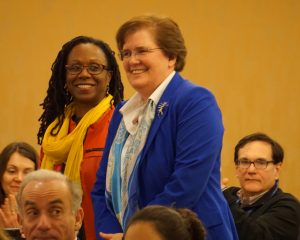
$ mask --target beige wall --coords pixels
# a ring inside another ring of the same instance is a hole
[[[184,34],[188,51],[187,65],[183,73],[185,77],[212,90],[217,98],[223,113],[225,131],[222,165],[222,175],[230,177],[232,185],[236,183],[232,160],[234,144],[244,135],[258,131],[266,132],[279,141],[287,151],[281,179],[281,187],[300,198],[300,182],[296,176],[300,169],[300,95],[300,0],[274,0],[270,1],[252,0],[193,0],[179,1],[169,0],[143,1],[133,0],[129,1],[71,0],[0,0],[0,71],[1,75],[0,114],[0,149],[13,140],[24,140],[37,146],[36,135],[39,125],[37,120],[41,113],[39,105],[45,96],[50,72],[50,67],[63,43],[77,35],[89,35],[108,41],[115,50],[114,35],[119,25],[132,16],[144,13],[156,13],[170,16],[178,22]],[[122,72],[126,88],[126,98],[134,92],[128,85]]]

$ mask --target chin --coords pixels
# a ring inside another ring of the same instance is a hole
[[[16,189],[9,191],[7,195],[12,195],[16,196],[18,192],[18,190],[14,190]]]
[[[249,195],[255,195],[260,193],[264,191],[263,190],[261,187],[257,186],[245,186],[244,189]]]

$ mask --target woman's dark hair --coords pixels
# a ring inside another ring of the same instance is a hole
[[[23,142],[13,142],[6,146],[2,151],[0,155],[0,184],[2,180],[5,170],[6,172],[7,165],[12,155],[16,152],[25,157],[33,161],[35,170],[39,169],[38,168],[38,159],[39,159],[38,155],[36,151],[32,146],[27,143]],[[1,184],[0,185],[0,205],[3,204],[5,197],[6,197],[3,189]]]
[[[267,135],[263,133],[261,133],[257,132],[259,133],[254,133],[246,136],[241,139],[237,144],[235,147],[234,156],[234,160],[236,165],[237,163],[239,150],[247,144],[254,141],[260,141],[265,142],[271,145],[272,153],[272,159],[274,162],[274,164],[277,164],[283,162],[284,156],[284,151],[280,144],[271,138]]]
[[[99,47],[105,54],[107,61],[107,66],[111,72],[112,76],[109,85],[109,92],[113,97],[113,104],[116,106],[119,102],[123,100],[123,90],[124,90],[118,65],[115,56],[115,54],[111,49],[108,44],[100,40],[91,37],[83,36],[78,36],[63,45],[54,62],[51,67],[52,73],[49,83],[47,94],[41,106],[43,107],[44,111],[39,119],[40,123],[40,127],[37,135],[39,144],[41,144],[47,127],[58,117],[58,122],[51,130],[51,134],[55,136],[59,132],[65,117],[64,113],[65,107],[72,102],[72,98],[65,87],[66,83],[66,71],[65,66],[67,63],[68,56],[74,47],[80,44],[90,43]]]
[[[204,240],[206,233],[204,226],[195,213],[188,209],[184,208],[175,209],[163,206],[149,206],[137,212],[130,220],[126,228],[124,236],[125,240],[126,240],[126,233],[129,227],[139,222],[148,222],[152,224],[160,236],[165,240]]]
[[[162,50],[167,57],[171,59],[176,58],[175,70],[179,72],[183,70],[185,64],[185,60],[187,53],[185,45],[184,39],[177,23],[168,17],[164,17],[152,15],[141,15],[143,16],[138,16],[131,19],[126,22],[119,28],[117,32],[116,39],[119,51],[121,51],[125,42],[127,36],[136,32],[142,29],[148,29],[153,33],[156,43]]]

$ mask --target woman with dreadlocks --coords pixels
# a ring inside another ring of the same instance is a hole
[[[91,240],[96,238],[94,227],[94,218],[90,193],[96,179],[96,173],[102,157],[109,123],[115,107],[123,98],[123,87],[118,66],[115,58],[114,53],[106,43],[100,40],[84,36],[79,36],[64,44],[52,66],[52,75],[50,79],[46,97],[41,105],[44,110],[39,120],[40,126],[38,134],[38,143],[42,145],[41,168],[58,170],[62,172],[72,180],[81,184],[83,195],[82,205],[85,214],[84,221],[85,238]]]

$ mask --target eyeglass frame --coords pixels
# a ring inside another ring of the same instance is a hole
[[[106,66],[102,64],[96,63],[92,63],[88,65],[76,64],[71,64],[71,65],[69,64],[65,65],[65,69],[72,75],[77,75],[81,73],[82,73],[83,69],[86,68],[89,74],[93,75],[97,75],[101,74],[104,70],[106,70],[110,72],[112,71]],[[89,67],[92,65],[96,65],[103,68],[101,70],[99,73],[91,73]],[[77,73],[73,73],[70,71],[70,67],[74,66],[76,65],[81,66],[81,70]]]
[[[253,165],[256,169],[266,169],[270,163],[275,163],[274,160],[257,159],[253,161],[251,161],[247,159],[240,159],[238,160],[237,160],[236,164],[239,168],[244,169],[248,169],[251,165],[252,163]],[[264,163],[265,165],[265,167],[257,167],[258,162]],[[242,167],[241,165],[241,161],[244,161],[244,165],[247,161],[248,166],[246,167]]]
[[[119,57],[121,61],[124,61],[124,59],[129,59],[133,56],[143,56],[148,54],[154,51],[154,50],[163,49],[159,47],[152,48],[142,47],[138,47],[132,50],[127,49],[123,50],[121,50],[118,54]],[[124,57],[124,55],[123,55],[125,52],[129,54],[128,56]]]

